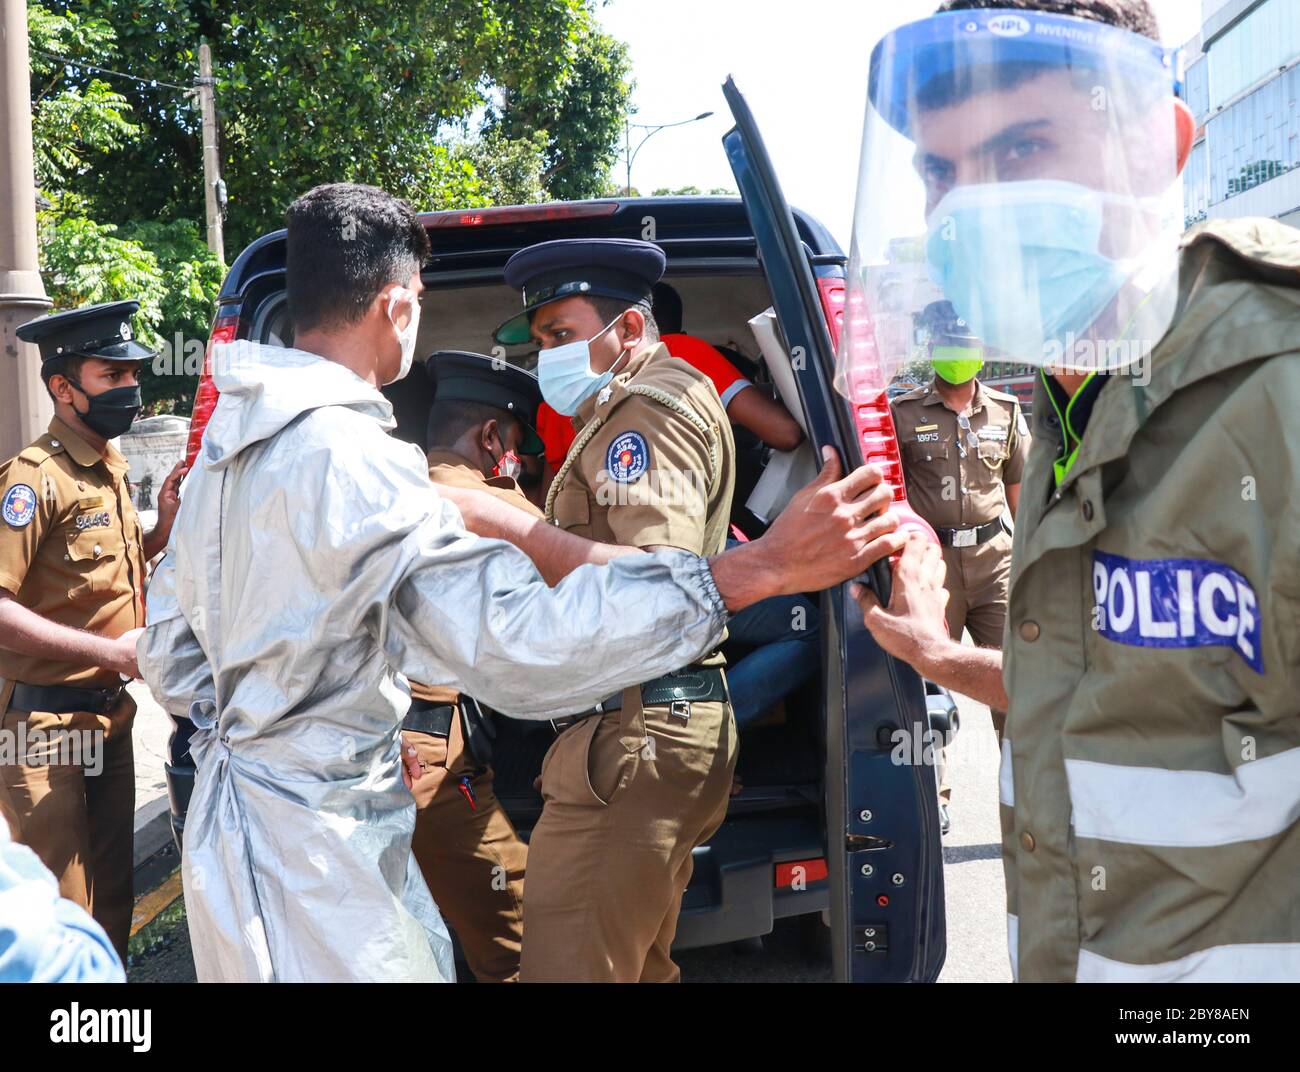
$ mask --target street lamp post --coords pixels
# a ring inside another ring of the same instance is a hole
[[[632,124],[625,119],[626,194],[631,196],[631,175],[632,165],[637,154],[650,137],[662,130],[689,124],[711,117],[714,113],[709,110],[694,117],[671,123],[655,125],[647,124]],[[632,128],[649,131],[640,139],[634,151],[630,146],[630,132]]]

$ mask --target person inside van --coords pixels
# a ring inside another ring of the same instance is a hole
[[[736,661],[728,676],[737,728],[742,731],[759,723],[779,702],[806,682],[818,666],[820,646],[818,609],[802,595],[790,595],[763,600],[734,616],[729,625],[729,640],[753,649]],[[683,330],[683,307],[680,295],[670,284],[660,281],[653,290],[653,310],[669,352],[711,377],[731,421],[753,433],[763,443],[778,450],[792,450],[803,441],[802,429],[781,401],[770,398],[753,384],[718,348]],[[727,546],[737,546],[739,541],[730,540]]]
[[[804,440],[803,431],[781,400],[770,398],[750,381],[722,351],[700,338],[684,332],[682,300],[675,288],[662,281],[655,285],[653,293],[653,312],[661,330],[661,339],[672,355],[686,361],[713,380],[730,421],[750,431],[768,446],[785,451],[793,450]]]
[[[722,351],[702,339],[683,332],[682,300],[674,287],[662,281],[653,288],[652,309],[661,331],[660,338],[671,354],[705,374],[713,383],[731,423],[748,430],[764,444],[777,450],[792,451],[804,440],[803,430],[781,401],[769,397],[750,380]],[[576,435],[571,419],[557,413],[543,401],[538,413],[538,430],[546,445],[546,458],[551,471],[557,471]]]

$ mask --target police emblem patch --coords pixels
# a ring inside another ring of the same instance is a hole
[[[37,499],[33,488],[25,484],[16,484],[7,491],[0,505],[0,513],[6,523],[15,528],[23,528],[31,522],[35,514]]]
[[[605,468],[615,482],[628,483],[635,481],[647,471],[649,463],[649,448],[645,439],[639,432],[629,431],[621,434],[612,441],[607,452]]]

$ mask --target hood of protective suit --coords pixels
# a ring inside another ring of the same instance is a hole
[[[242,340],[213,348],[213,382],[220,393],[218,404],[204,433],[201,464],[212,471],[224,468],[244,449],[272,437],[304,413],[327,406],[344,406],[373,417],[387,430],[395,426],[391,405],[381,392],[342,365],[305,351]]]
[[[1261,357],[1290,351],[1295,345],[1294,328],[1295,291],[1300,289],[1300,231],[1271,218],[1212,219],[1193,228],[1183,237],[1178,310],[1173,326],[1151,357],[1151,385],[1147,393],[1152,408],[1192,384]]]

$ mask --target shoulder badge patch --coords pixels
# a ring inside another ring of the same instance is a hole
[[[612,480],[622,483],[631,483],[643,475],[649,467],[649,449],[645,438],[639,432],[627,431],[615,437],[608,448],[605,466]]]
[[[15,528],[22,528],[28,525],[35,516],[37,500],[35,490],[27,484],[15,484],[6,492],[0,505],[0,513],[6,523]]]

